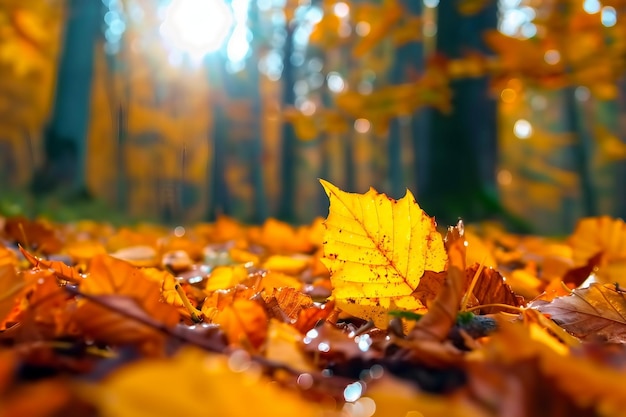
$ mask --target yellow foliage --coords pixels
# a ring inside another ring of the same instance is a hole
[[[287,256],[283,255],[273,255],[264,261],[261,268],[294,275],[301,273],[310,264],[310,260],[308,258]]]
[[[328,182],[320,180],[331,202],[326,225],[323,262],[330,270],[334,296],[338,307],[360,318],[371,319],[381,328],[387,328],[387,312],[391,309],[417,310],[425,307],[420,302],[411,296],[425,271],[444,271],[447,259],[441,235],[437,232],[435,222],[422,211],[410,191],[401,199],[396,201],[371,189],[363,195],[344,192]]]
[[[205,290],[209,292],[217,290],[230,288],[240,283],[248,277],[248,270],[243,266],[239,265],[237,266],[220,266],[215,268],[211,273],[206,283]]]
[[[568,241],[573,250],[572,254],[575,266],[585,265],[590,258],[602,252],[602,254],[596,276],[599,281],[605,283],[618,283],[622,286],[626,286],[626,223],[620,219],[614,219],[608,216],[588,218],[580,220],[573,234]]]
[[[85,399],[97,405],[100,414],[104,417],[158,417],[204,415],[227,416],[248,416],[253,409],[256,417],[310,417],[319,416],[321,412],[315,404],[303,400],[292,393],[284,390],[264,379],[259,371],[246,360],[237,362],[224,356],[211,355],[194,348],[186,348],[170,360],[146,360],[125,366],[108,377],[105,382],[97,386],[83,386],[81,391]]]

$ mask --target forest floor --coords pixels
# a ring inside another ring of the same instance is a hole
[[[0,414],[4,416],[156,416],[189,415],[258,416],[435,416],[626,416],[626,278],[626,223],[607,217],[582,219],[572,235],[563,239],[509,233],[497,223],[455,224],[441,231],[409,195],[396,201],[372,190],[365,194],[348,194],[323,181],[330,203],[328,217],[298,227],[272,219],[253,227],[224,216],[214,222],[171,227],[145,223],[114,226],[105,221],[55,221],[25,218],[4,209],[0,222]]]

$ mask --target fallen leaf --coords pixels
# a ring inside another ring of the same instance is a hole
[[[574,232],[568,241],[572,249],[572,253],[575,266],[586,266],[590,260],[601,252],[601,256],[596,273],[597,279],[603,283],[612,283],[617,282],[626,288],[626,223],[620,219],[614,219],[608,216],[581,219],[578,223]]]
[[[277,316],[284,315],[289,321],[296,322],[301,311],[312,306],[313,302],[310,296],[304,294],[295,288],[289,287],[285,287],[273,290],[270,296],[264,297],[266,303],[273,314]],[[272,307],[274,303],[281,313],[274,312]]]
[[[244,266],[238,265],[236,266],[219,266],[212,270],[206,282],[205,291],[210,292],[217,290],[231,288],[248,278],[249,272]]]
[[[311,233],[315,232],[315,228],[306,226],[294,227],[287,223],[271,218],[260,227],[252,227],[248,232],[248,237],[251,242],[262,246],[272,253],[278,254],[310,253],[315,250],[315,246],[311,238]]]
[[[18,274],[15,267],[11,264],[0,265],[0,322],[3,322],[4,320],[13,308],[20,293],[25,286],[25,282],[22,276]]]
[[[539,300],[534,302],[530,305],[543,313],[549,315],[551,319],[574,335],[582,339],[592,339],[600,338],[609,342],[626,343],[626,296],[624,292],[615,288],[615,285],[594,283],[587,288],[576,289],[568,296],[556,298],[549,303]]]
[[[473,290],[473,295],[476,299],[477,305],[494,304],[503,304],[518,307],[524,304],[523,298],[516,295],[511,288],[505,281],[501,274],[497,270],[490,268],[484,268],[478,278]],[[480,309],[478,313],[483,314],[491,314],[503,311],[510,311],[503,307],[485,307]],[[466,273],[468,281],[472,279],[480,266],[477,263],[467,268]]]
[[[83,281],[83,277],[77,269],[69,266],[60,261],[51,261],[38,258],[27,251],[20,246],[19,249],[26,259],[35,267],[52,270],[59,279],[65,280],[74,284],[77,284]]]
[[[292,256],[278,255],[273,255],[264,261],[261,267],[268,270],[294,275],[300,274],[305,269],[309,266],[310,260],[307,258],[297,258]]]
[[[100,303],[89,301],[83,303],[76,309],[73,319],[79,328],[89,337],[99,342],[114,346],[137,345],[146,356],[162,355],[166,337],[157,328],[162,324],[149,316],[134,299],[124,296],[104,295],[95,297]],[[155,326],[150,326],[136,319],[139,318],[151,322]]]
[[[446,339],[449,331],[457,320],[457,315],[467,282],[465,270],[466,249],[463,230],[463,225],[460,220],[457,226],[449,228],[446,237],[446,245],[449,261],[445,285],[433,302],[428,311],[416,324],[408,335],[408,340],[427,340],[442,341]]]
[[[158,283],[146,277],[142,270],[126,262],[107,255],[98,255],[90,261],[90,275],[79,284],[81,292],[91,295],[116,295],[129,297],[135,300],[148,315],[167,326],[171,326],[178,322],[178,314],[177,309],[161,301],[161,291]]]
[[[626,388],[622,382],[624,378],[623,373],[608,366],[603,366],[592,360],[570,354],[564,355],[562,349],[556,352],[551,346],[532,334],[532,330],[519,323],[511,323],[501,319],[498,324],[498,331],[492,335],[484,347],[471,354],[472,358],[467,362],[470,385],[476,396],[485,404],[490,404],[498,415],[511,415],[511,410],[516,410],[518,416],[547,415],[565,416],[576,415],[592,415],[589,410],[594,408],[597,414],[608,416],[623,416],[626,394]],[[545,331],[543,337],[551,337]]]
[[[283,323],[276,320],[270,320],[268,333],[267,344],[265,351],[265,356],[267,359],[286,364],[300,371],[314,371],[312,364],[306,357],[301,350],[302,335],[293,327],[286,323]]]
[[[483,410],[461,395],[450,395],[442,396],[429,394],[420,390],[412,384],[407,384],[404,380],[394,377],[387,372],[379,378],[368,384],[368,388],[364,396],[365,401],[358,401],[354,404],[367,409],[368,399],[373,400],[375,407],[374,417],[398,416],[409,417],[487,417],[492,415]]]
[[[255,417],[313,417],[320,416],[322,411],[317,405],[305,401],[292,392],[286,391],[264,379],[256,367],[239,352],[230,357],[211,355],[194,348],[185,348],[170,360],[145,360],[125,366],[112,374],[101,384],[81,390],[85,399],[97,406],[100,415],[104,417],[129,417],[146,416],[157,417],[205,415],[226,416],[247,416],[253,409]]]
[[[425,306],[411,295],[417,287],[425,271],[443,271],[447,260],[441,235],[437,232],[435,222],[421,210],[410,191],[400,200],[392,199],[371,189],[364,195],[346,193],[324,180],[320,180],[330,200],[329,214],[325,223],[327,230],[325,236],[323,261],[330,271],[337,307],[351,314],[364,319],[372,319],[379,328],[386,328],[389,320],[387,313],[390,309],[417,310]]]
[[[227,336],[231,344],[255,349],[259,349],[266,339],[268,328],[268,318],[264,309],[258,302],[244,299],[236,299],[233,303],[222,310],[213,318],[213,323],[219,324],[221,328]]]
[[[43,222],[39,221],[31,221],[23,217],[13,217],[6,220],[5,227],[5,232],[16,242],[23,246],[35,249],[40,253],[51,254],[57,253],[61,250],[63,243],[58,236],[54,228]]]

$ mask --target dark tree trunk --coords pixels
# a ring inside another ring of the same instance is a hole
[[[282,125],[282,135],[280,180],[282,185],[277,217],[281,220],[295,222],[296,169],[297,145],[297,138],[292,124],[286,121]],[[288,23],[284,49],[282,81],[283,92],[282,95],[283,108],[295,105],[295,97],[294,86],[296,79],[295,69],[291,61],[291,57],[293,53],[293,39],[294,27]]]
[[[260,79],[258,67],[258,48],[253,46],[254,53],[247,63],[247,69],[249,82],[249,92],[252,106],[252,112],[249,116],[253,118],[253,124],[251,143],[251,171],[250,169],[251,182],[254,188],[254,216],[252,220],[256,223],[260,223],[266,220],[269,215],[269,205],[266,192],[264,170],[264,157],[263,136],[260,119],[262,110],[262,103],[260,91]],[[256,2],[252,2],[250,12],[251,29],[255,34],[259,29],[260,20],[259,11]]]
[[[503,214],[496,191],[495,174],[497,159],[496,102],[489,94],[487,77],[451,81],[453,93],[452,112],[447,114],[437,111],[432,112],[432,125],[427,180],[420,201],[430,215],[434,215],[443,224],[454,224],[459,217],[468,220],[478,220]],[[438,7],[437,52],[450,59],[459,58],[468,50],[487,52],[481,36],[484,31],[497,28],[497,8],[494,2],[477,15],[470,17],[461,15],[453,1],[441,1]]]
[[[401,197],[407,187],[418,192],[418,182],[421,178],[420,170],[427,161],[425,149],[426,144],[425,127],[427,119],[422,116],[422,112],[416,111],[411,119],[411,124],[407,127],[397,118],[391,121],[388,142],[388,178],[390,182],[390,195],[395,198]],[[390,74],[391,82],[395,84],[410,82],[411,78],[422,71],[424,66],[424,51],[422,42],[412,42],[397,48],[396,58]],[[413,180],[406,178],[404,163],[402,155],[408,145],[413,147],[413,166],[411,170]],[[422,1],[404,0],[401,2],[408,14],[418,17],[422,12]],[[405,140],[408,134],[411,138],[410,142]],[[414,29],[419,32],[420,27]]]
[[[618,184],[626,184],[626,161],[623,160],[616,163],[616,187],[615,216],[619,217],[626,220],[626,193],[619,189],[620,185]],[[618,136],[623,143],[626,143],[626,120],[623,115],[626,115],[626,77],[622,77],[618,84],[619,88],[619,100],[615,117],[616,119],[615,131],[618,131]]]
[[[99,1],[68,0],[68,16],[57,76],[55,98],[52,116],[44,136],[44,164],[36,173],[33,179],[33,191],[42,194],[58,189],[65,195],[77,195],[86,191],[86,148],[90,109],[91,89],[93,73],[94,50],[101,26],[102,5]]]
[[[231,210],[231,203],[227,185],[225,180],[226,168],[226,154],[227,156],[226,144],[228,132],[228,127],[223,105],[219,100],[214,99],[214,104],[212,105],[213,117],[213,128],[209,135],[209,142],[212,146],[213,154],[213,160],[209,171],[210,197],[208,213],[208,220],[214,221],[218,215],[226,214],[230,214]]]
[[[564,89],[565,121],[568,131],[573,133],[575,139],[574,148],[574,163],[579,177],[581,192],[581,199],[583,216],[593,216],[598,215],[596,191],[593,182],[591,164],[593,140],[589,132],[584,119],[580,112],[580,108],[575,95],[576,86],[569,86]]]

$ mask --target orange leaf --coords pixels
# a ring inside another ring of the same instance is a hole
[[[98,255],[91,260],[90,267],[90,274],[81,284],[81,292],[92,295],[116,295],[125,296],[135,299],[147,314],[163,324],[170,326],[178,322],[178,314],[175,308],[160,301],[161,297],[160,284],[146,277],[143,271],[126,262],[107,255]]]
[[[13,308],[18,297],[25,285],[25,281],[23,280],[22,276],[17,274],[16,268],[10,264],[0,265],[0,321],[3,321]]]
[[[76,269],[68,266],[60,261],[49,261],[38,258],[31,254],[20,246],[19,245],[19,250],[30,263],[35,267],[43,268],[52,270],[59,279],[65,280],[75,284],[82,282],[83,278]]]
[[[73,316],[73,320],[86,335],[98,341],[113,345],[138,345],[145,354],[152,355],[161,353],[165,342],[165,337],[156,327],[152,327],[132,318],[138,317],[148,321],[153,321],[134,299],[125,296],[106,295],[97,297],[106,307],[92,301],[88,301],[80,305]],[[154,321],[155,326],[161,323]]]
[[[30,221],[23,217],[13,217],[6,220],[5,231],[10,237],[23,246],[31,247],[42,253],[49,254],[58,253],[62,247],[62,243],[54,229],[48,225],[40,221]]]
[[[241,345],[245,347],[251,347],[255,349],[259,349],[266,339],[268,327],[268,317],[263,307],[257,302],[244,299],[237,299],[229,306],[228,306],[218,313],[213,322],[220,325],[222,329],[226,334],[230,343],[234,345]]]

